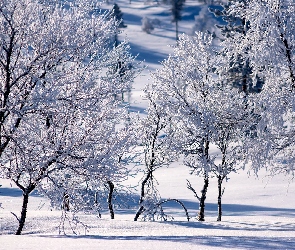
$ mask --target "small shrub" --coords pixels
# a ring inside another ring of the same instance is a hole
[[[151,21],[148,17],[144,17],[142,20],[142,30],[147,33],[150,34],[153,29],[154,31],[154,27]]]

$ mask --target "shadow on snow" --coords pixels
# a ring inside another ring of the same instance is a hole
[[[11,197],[21,197],[23,193],[20,189],[16,188],[10,188],[4,187],[0,187],[0,196]],[[37,192],[38,191],[34,191],[29,195],[32,196],[39,196]]]
[[[70,238],[77,239],[82,238],[96,240],[109,240],[124,241],[128,240],[137,241],[162,241],[180,243],[184,243],[187,245],[206,246],[228,248],[232,249],[233,247],[236,249],[294,249],[295,242],[295,238],[283,237],[258,237],[236,236],[98,236],[94,235],[86,236],[48,236],[39,236],[37,237],[64,238]]]
[[[295,209],[269,207],[251,205],[235,204],[222,204],[222,210],[223,216],[252,216],[257,215],[266,216],[295,217]],[[167,214],[172,214],[173,216],[177,214],[177,216],[184,212],[178,203],[171,201],[163,205],[164,211],[167,210]],[[191,218],[197,216],[199,209],[199,202],[194,202],[180,199],[186,207]],[[206,203],[205,212],[206,216],[217,216],[217,204],[213,203]]]
[[[133,55],[138,55],[136,59],[140,61],[144,61],[147,63],[159,64],[159,62],[161,62],[165,59],[167,58],[167,54],[156,51],[152,51],[149,49],[148,48],[137,45],[131,42],[128,43],[130,43],[131,51]]]

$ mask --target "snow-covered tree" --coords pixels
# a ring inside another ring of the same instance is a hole
[[[215,32],[216,28],[215,26],[217,23],[217,21],[213,14],[209,12],[209,6],[207,5],[203,5],[201,9],[198,14],[199,15],[195,15],[195,22],[193,27],[192,28],[192,35],[199,31],[204,32],[208,31],[212,33]]]
[[[116,31],[115,21],[108,19],[107,15],[99,15],[91,14],[96,5],[95,1],[72,1],[67,5],[60,4],[56,1],[42,4],[35,0],[13,0],[0,2],[0,37],[1,103],[0,120],[1,138],[0,143],[1,177],[10,178],[23,192],[23,204],[17,234],[20,234],[25,222],[29,194],[37,188],[45,190],[44,183],[63,189],[70,197],[76,191],[67,189],[67,185],[75,183],[74,187],[87,185],[88,178],[97,178],[97,182],[115,181],[126,176],[119,171],[124,171],[119,160],[129,145],[130,137],[122,122],[127,114],[114,97],[124,89],[129,88],[133,78],[133,72],[128,72],[122,77],[119,72],[111,69],[116,68],[118,60],[131,64],[133,60],[128,51],[128,45],[124,43],[117,47],[109,49],[109,40]]]
[[[128,25],[124,24],[124,22],[122,18],[123,18],[123,14],[117,3],[115,3],[112,10],[112,16],[114,16],[116,20],[120,23],[118,27],[121,28],[126,28],[127,26]]]
[[[117,24],[117,28],[126,28],[127,26],[128,25],[124,24],[123,18],[123,14],[119,7],[117,3],[116,2],[113,6],[110,17],[115,19],[119,24],[118,26]],[[116,47],[119,43],[118,38],[118,34],[119,30],[118,30],[114,37],[115,41],[115,42]]]
[[[153,25],[152,20],[145,16],[144,18],[143,16],[142,23],[142,30],[148,34],[149,34],[154,30],[154,26]]]
[[[54,207],[60,208],[63,201],[63,194],[67,193],[69,200],[69,211],[74,213],[84,211],[100,214],[100,210],[108,207],[112,219],[114,219],[113,197],[116,196],[114,192],[128,192],[127,188],[122,187],[121,182],[126,180],[130,171],[126,165],[128,162],[127,152],[133,143],[131,134],[129,130],[125,129],[116,130],[113,124],[100,120],[101,123],[95,125],[95,119],[92,118],[93,128],[93,132],[89,129],[86,136],[84,133],[85,139],[76,144],[74,148],[70,147],[71,155],[79,155],[77,159],[69,157],[59,163],[59,168],[52,173],[48,174],[45,179],[38,188],[39,191],[49,197]]]
[[[249,122],[252,122],[251,114],[248,114],[248,109],[245,110],[244,95],[237,90],[229,87],[218,74],[218,68],[223,66],[223,61],[214,48],[212,44],[212,36],[198,32],[195,37],[181,36],[178,46],[163,64],[163,68],[157,71],[154,75],[155,83],[153,87],[158,93],[158,102],[163,106],[166,113],[170,119],[174,131],[173,138],[173,145],[177,151],[184,153],[184,164],[191,168],[191,173],[204,177],[204,186],[200,198],[190,183],[188,185],[199,199],[200,203],[199,221],[204,220],[205,199],[210,177],[215,176],[218,178],[219,188],[219,193],[218,197],[219,209],[221,211],[221,185],[223,180],[228,177],[229,173],[234,172],[241,167],[244,160],[242,146],[242,135],[248,130]],[[221,220],[221,213],[218,219]]]
[[[247,57],[252,61],[253,73],[262,72],[265,79],[265,86],[263,91],[257,98],[256,102],[263,109],[257,129],[257,137],[250,141],[249,155],[255,171],[261,167],[267,167],[272,170],[289,173],[294,171],[294,107],[295,72],[294,63],[294,34],[295,30],[294,19],[294,2],[286,0],[267,0],[265,1],[250,1],[247,6],[237,4],[230,9],[231,13],[245,19],[249,24],[249,29],[245,37],[237,36],[236,38],[239,45],[236,49],[238,53],[246,48],[249,48]],[[253,145],[259,149],[259,154],[255,153],[253,149]]]
[[[249,22],[243,17],[241,17],[232,13],[231,9],[237,5],[241,6],[242,4],[245,9],[248,1],[244,0],[231,0],[226,3],[220,3],[223,9],[221,10],[218,8],[210,8],[210,11],[214,13],[216,17],[221,17],[226,23],[226,25],[215,25],[220,29],[222,42],[221,46],[224,49],[219,53],[223,53],[227,58],[228,64],[223,73],[227,75],[227,82],[233,86],[238,88],[246,93],[260,92],[263,86],[263,77],[257,71],[254,78],[253,74],[253,70],[250,59],[247,55],[251,46],[249,43],[249,47],[245,47],[241,53],[236,53],[235,47],[237,42],[236,37],[241,35],[241,37],[245,36],[249,28]]]
[[[172,21],[173,22],[175,22],[176,28],[176,40],[177,42],[179,38],[178,31],[178,22],[181,21],[182,17],[181,13],[183,9],[185,1],[186,0],[170,0],[167,2],[171,5]]]
[[[207,190],[209,184],[210,170],[214,160],[210,156],[209,149],[212,142],[211,132],[214,118],[208,104],[208,99],[212,88],[215,82],[213,78],[212,69],[215,57],[211,45],[212,37],[208,36],[203,37],[203,33],[196,33],[195,37],[191,39],[186,36],[181,37],[178,46],[175,50],[173,55],[168,58],[163,64],[163,69],[155,74],[156,83],[162,88],[159,99],[168,100],[162,103],[166,106],[167,112],[171,117],[175,132],[174,138],[176,150],[184,153],[184,164],[188,166],[192,169],[192,173],[204,177],[204,183],[200,198],[195,191],[195,194],[200,202],[199,220],[203,222],[205,215],[205,202]],[[191,189],[194,190],[191,185]]]
[[[177,151],[185,153],[184,164],[188,166],[192,169],[192,173],[204,176],[204,185],[201,196],[199,199],[200,203],[199,220],[204,220],[205,214],[204,212],[207,189],[209,184],[210,170],[213,163],[209,153],[209,148],[211,141],[211,131],[214,118],[207,102],[211,89],[215,82],[212,76],[212,68],[213,64],[214,52],[209,50],[211,43],[211,36],[203,37],[202,33],[196,33],[195,37],[190,39],[184,35],[179,41],[178,48],[174,49],[174,54],[170,56],[163,64],[163,69],[159,70],[154,76],[156,86],[154,88],[158,87],[159,95],[158,99],[160,99],[162,104],[165,108],[167,115],[171,116],[171,123],[175,128],[175,147]],[[195,166],[200,166],[197,172]]]
[[[160,195],[157,189],[157,182],[155,178],[155,171],[160,168],[168,165],[175,160],[176,154],[170,150],[170,142],[166,135],[170,125],[169,117],[165,116],[163,108],[164,108],[161,104],[157,103],[156,94],[154,91],[152,86],[146,86],[145,93],[146,97],[149,101],[149,105],[147,111],[147,116],[140,118],[136,125],[138,131],[139,145],[142,147],[143,151],[140,155],[143,159],[142,161],[144,165],[144,176],[141,182],[140,189],[140,193],[139,208],[136,213],[134,221],[138,220],[139,216],[143,214],[147,217],[154,217],[154,210],[157,209],[157,205],[160,201]]]
[[[251,112],[245,107],[243,97],[244,99],[244,94],[234,89],[227,89],[226,84],[220,87],[217,87],[212,95],[214,102],[212,106],[214,109],[216,119],[214,122],[214,133],[212,133],[213,144],[217,147],[217,152],[212,153],[212,157],[215,158],[213,167],[211,169],[212,174],[217,178],[218,188],[218,214],[217,221],[221,221],[222,213],[222,207],[221,202],[224,191],[222,187],[223,181],[229,179],[229,174],[236,172],[244,167],[246,156],[246,151],[244,147],[244,138],[252,137],[253,131],[251,131],[252,124],[256,121],[256,115],[253,111]],[[249,105],[249,99],[248,101],[247,105]]]

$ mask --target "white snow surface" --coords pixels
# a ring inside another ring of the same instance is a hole
[[[295,249],[295,201],[294,196],[295,184],[290,177],[281,175],[270,177],[264,172],[260,172],[258,177],[249,174],[245,171],[230,175],[230,180],[224,184],[225,192],[222,200],[223,204],[223,216],[221,222],[217,222],[217,183],[214,179],[210,179],[206,203],[206,222],[199,222],[195,219],[198,211],[198,201],[186,187],[186,178],[190,181],[197,191],[202,189],[202,178],[198,178],[189,174],[189,169],[179,163],[172,164],[169,168],[158,169],[155,173],[159,186],[160,195],[163,199],[174,198],[181,200],[187,208],[191,219],[187,221],[183,210],[179,204],[170,202],[163,207],[167,213],[175,218],[171,221],[159,221],[155,222],[133,221],[136,210],[134,206],[129,209],[116,209],[114,221],[110,219],[107,211],[103,211],[102,218],[88,214],[78,216],[80,223],[73,225],[74,233],[69,224],[65,223],[65,233],[59,234],[61,211],[51,209],[48,201],[34,193],[29,200],[28,213],[25,227],[21,236],[13,235],[17,227],[17,220],[11,213],[20,214],[23,193],[7,180],[0,180],[0,249],[116,249],[120,250],[145,249],[182,249],[186,250],[193,249]],[[135,112],[144,112],[147,103],[142,96],[142,90],[146,83],[150,81],[148,74],[161,66],[160,61],[164,60],[174,50],[167,45],[175,45],[175,38],[174,25],[170,23],[169,7],[154,3],[148,4],[138,1],[121,0],[117,2],[123,14],[124,22],[128,27],[123,31],[119,38],[129,40],[134,54],[139,54],[138,60],[144,60],[147,67],[135,81],[131,99],[131,106]],[[194,16],[198,14],[201,9],[195,1],[187,0],[183,21],[179,22],[181,32],[189,33],[194,24]],[[141,31],[141,19],[145,16],[159,19],[161,24],[150,35]],[[140,175],[128,181],[131,185],[137,185],[141,177]],[[103,8],[107,9],[113,6],[104,4]]]

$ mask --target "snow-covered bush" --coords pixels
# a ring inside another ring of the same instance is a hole
[[[208,9],[209,7],[208,5],[204,5],[201,9],[198,15],[195,16],[195,22],[193,27],[192,28],[192,35],[196,35],[194,34],[199,31],[204,32],[208,31],[212,33],[215,32],[216,28],[215,25],[217,22],[215,18],[213,17],[212,13],[210,13]]]
[[[149,17],[144,17],[142,20],[142,25],[141,27],[143,31],[149,34],[154,30],[154,27],[152,22],[151,19],[147,18]]]

